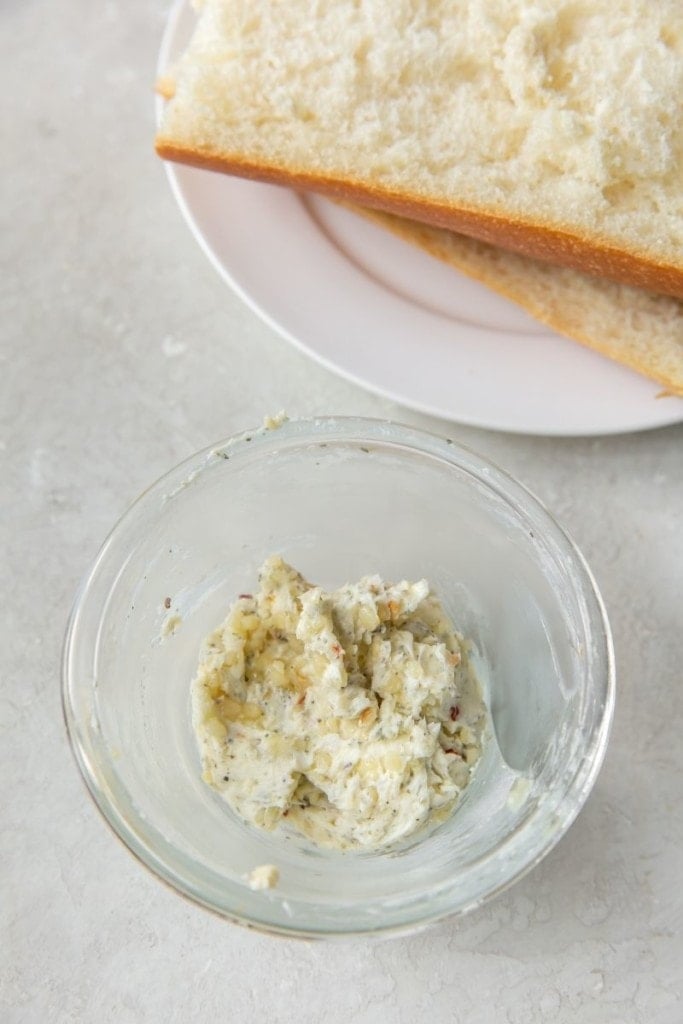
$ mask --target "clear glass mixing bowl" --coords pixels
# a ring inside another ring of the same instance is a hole
[[[137,857],[179,892],[230,919],[273,932],[314,936],[407,931],[474,908],[524,874],[552,848],[574,819],[592,787],[605,752],[614,699],[613,657],[608,623],[596,585],[580,553],[540,503],[518,483],[476,454],[441,438],[387,422],[335,418],[285,423],[280,429],[242,434],[190,458],[147,490],[122,518],[104,545],[78,595],[66,635],[63,666],[63,702],[72,748],[91,794],[110,825]],[[190,720],[189,688],[202,639],[221,622],[237,593],[252,590],[261,561],[276,551],[314,582],[331,588],[375,571],[390,580],[428,578],[460,631],[474,641],[478,671],[492,713],[492,726],[485,752],[456,812],[445,823],[390,852],[338,853],[315,848],[302,839],[258,831],[242,822],[203,781]],[[275,889],[254,893],[245,882],[245,874],[264,862],[278,865],[281,880]]]

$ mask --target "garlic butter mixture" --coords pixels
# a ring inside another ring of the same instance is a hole
[[[446,816],[467,784],[480,755],[486,712],[479,685],[466,657],[466,649],[425,580],[390,584],[373,575],[329,593],[312,585],[278,556],[271,556],[260,569],[258,593],[239,595],[224,624],[205,641],[197,674],[192,685],[193,723],[202,756],[203,776],[246,821],[270,830],[283,820],[320,845],[342,849],[379,847],[404,838],[428,823]]]

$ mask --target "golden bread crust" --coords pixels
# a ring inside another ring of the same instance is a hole
[[[156,151],[163,159],[246,178],[284,185],[299,190],[309,190],[459,233],[531,257],[653,291],[683,298],[683,253],[680,265],[657,262],[643,253],[621,250],[615,246],[590,239],[575,231],[518,220],[496,213],[451,206],[356,181],[255,162],[203,149],[181,147],[159,134],[156,141]]]
[[[500,293],[526,310],[537,319],[554,330],[663,385],[666,395],[683,397],[683,303],[666,296],[638,292],[583,273],[557,271],[540,261],[514,256],[464,237],[447,234],[423,224],[345,203],[350,208],[382,226],[404,240],[420,247],[435,257]],[[614,328],[611,332],[599,329],[590,307],[598,302],[610,304]],[[654,325],[665,325],[666,345],[655,347],[651,339],[655,334]],[[638,306],[637,329],[627,323],[628,314]],[[641,307],[644,301],[652,319],[648,320]]]

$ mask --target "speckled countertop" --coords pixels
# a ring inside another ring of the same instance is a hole
[[[66,742],[59,701],[59,655],[66,617],[79,579],[114,521],[143,487],[185,455],[284,406],[292,415],[351,413],[387,416],[443,431],[445,425],[400,409],[333,377],[285,344],[232,294],[215,274],[183,225],[152,147],[153,119],[151,81],[167,5],[156,0],[132,4],[9,0],[0,13],[4,97],[0,397],[2,475],[0,529],[2,575],[0,749],[0,1019],[8,1024],[246,1021],[411,1024],[416,1021],[617,1024],[678,1024],[683,1018],[683,743],[682,629],[683,623],[683,427],[606,439],[546,440],[451,427],[447,431],[517,474],[550,506],[586,553],[602,589],[613,625],[618,666],[618,703],[611,745],[594,793],[570,832],[543,864],[509,892],[460,923],[440,926],[416,938],[326,946],[262,937],[231,926],[184,902],[147,873],[113,838],[86,797]]]

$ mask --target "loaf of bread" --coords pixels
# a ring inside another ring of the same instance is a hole
[[[559,333],[577,341],[661,384],[666,394],[683,396],[683,302],[670,296],[660,295],[507,251],[461,235],[372,209],[348,206],[357,212],[498,292]]]
[[[683,7],[680,0],[232,0],[203,0],[194,36],[174,71],[173,95],[166,107],[155,144],[161,157],[244,176],[320,191],[459,232],[527,254],[683,298]]]

